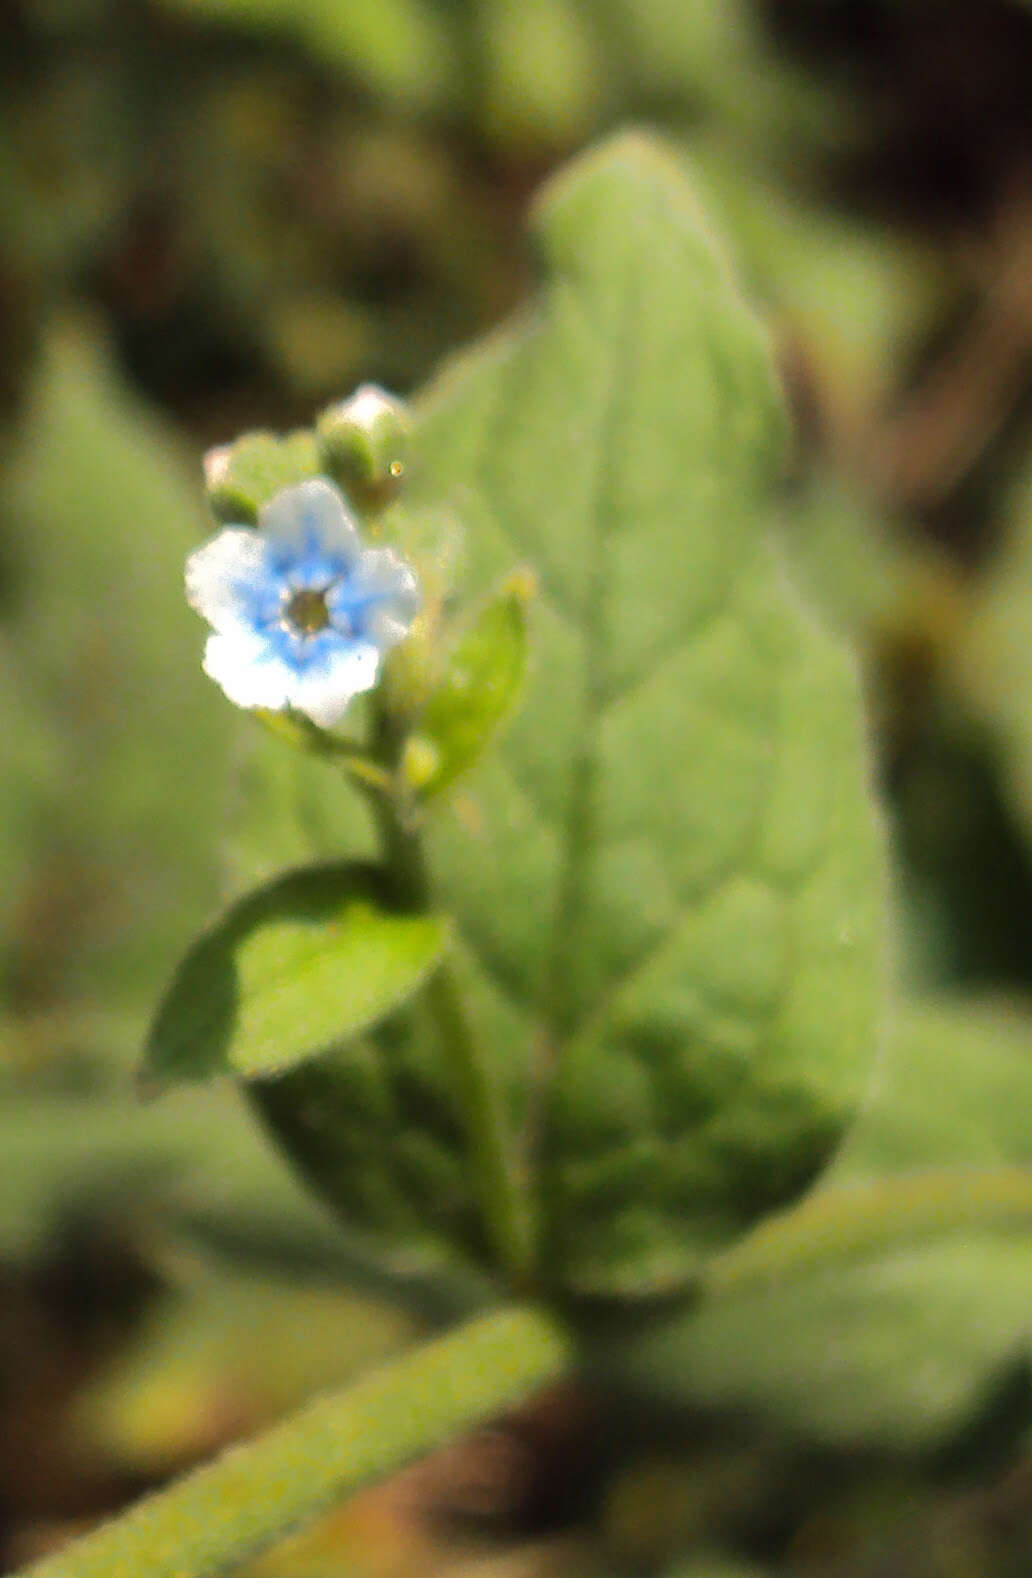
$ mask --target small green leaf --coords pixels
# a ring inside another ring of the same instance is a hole
[[[853,1129],[827,1178],[828,1184],[864,1180],[914,1168],[997,1168],[1019,1163],[1032,1168],[1032,1059],[1029,1055],[1030,1025],[1028,1014],[1013,1002],[947,997],[938,1001],[908,1006],[897,1013],[893,1037],[874,1097]]]
[[[447,664],[445,676],[426,704],[416,734],[409,740],[403,766],[421,803],[436,797],[478,759],[517,698],[523,682],[527,653],[526,604],[532,585],[527,576],[513,576],[501,594],[488,603],[461,638]]]
[[[608,73],[598,28],[581,8],[559,0],[482,0],[479,9],[479,40],[482,52],[483,98],[482,115],[490,136],[506,145],[555,147],[578,142],[603,118],[608,87]]]
[[[547,189],[535,222],[545,279],[537,300],[513,327],[447,371],[414,409],[406,495],[382,517],[381,530],[420,569],[424,627],[391,655],[378,696],[417,731],[402,765],[416,794],[468,766],[444,813],[425,819],[426,869],[456,929],[456,962],[526,1212],[540,1228],[534,1273],[565,1293],[649,1298],[691,1286],[708,1255],[802,1193],[833,1155],[862,1100],[878,1035],[883,980],[881,832],[868,788],[862,700],[853,661],[800,604],[770,543],[786,428],[764,335],[731,282],[678,162],[640,136],[624,136],[582,159]],[[277,1113],[253,1086],[275,1131],[354,1232],[391,1253],[426,1240],[497,1268],[448,1041],[421,993],[368,1034],[275,1083]],[[490,618],[515,623],[498,649],[470,626],[472,667],[495,676],[509,719],[490,749],[472,759],[497,715],[466,709],[450,679],[435,702],[441,636],[454,607],[483,608],[524,565],[538,586],[523,705],[512,710],[523,610],[497,606]],[[260,858],[281,838],[278,807],[295,798],[295,763],[280,781],[264,758]],[[296,832],[322,838],[324,794],[313,779],[311,813]]]
[[[263,432],[247,434],[235,442],[209,451],[204,464],[207,496],[211,509],[218,519],[238,524],[254,522],[261,507],[284,488],[320,474],[321,464],[315,437],[311,432],[301,430],[282,437]]]
[[[388,906],[376,868],[352,863],[293,872],[239,901],[186,955],[160,1008],[147,1047],[145,1073],[161,1080],[205,1079],[226,1071],[248,1078],[280,1073],[320,1054],[378,1021],[409,997],[440,957],[447,935],[447,922],[434,915],[399,913]]]
[[[970,1419],[989,1383],[1010,1359],[1029,1352],[1032,1269],[1027,1224],[1010,1233],[962,1231],[861,1259],[853,1265],[835,1265],[710,1302],[655,1325],[626,1355],[626,1368],[615,1350],[605,1352],[606,1373],[670,1403],[746,1412],[791,1436],[821,1443],[909,1450],[931,1448]]]

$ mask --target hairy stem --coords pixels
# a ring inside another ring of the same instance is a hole
[[[572,1356],[567,1338],[548,1316],[530,1307],[511,1307],[488,1314],[385,1365],[349,1388],[321,1399],[251,1443],[236,1448],[24,1573],[21,1578],[214,1578],[233,1569],[367,1483],[377,1480],[463,1431],[521,1401],[567,1369]]]

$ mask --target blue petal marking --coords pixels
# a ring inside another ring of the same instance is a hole
[[[240,625],[259,641],[245,661],[251,672],[285,670],[310,682],[299,704],[323,715],[342,713],[355,690],[374,682],[376,672],[358,681],[354,666],[341,665],[338,659],[374,648],[381,655],[407,631],[418,606],[415,578],[410,568],[384,548],[364,548],[341,495],[323,479],[282,491],[266,508],[275,512],[276,530],[263,534],[264,510],[259,513],[258,533],[263,549],[255,565],[223,580],[222,603],[227,591]],[[325,594],[327,625],[314,631],[292,624],[288,612],[290,601],[300,590]],[[313,697],[310,681],[325,676],[326,692]],[[387,613],[392,619],[385,625],[376,614]],[[291,522],[299,528],[291,539]],[[283,706],[282,698],[269,705]],[[338,687],[351,686],[345,694]]]

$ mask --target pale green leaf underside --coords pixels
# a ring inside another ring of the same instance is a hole
[[[414,445],[424,494],[451,502],[465,524],[469,598],[521,563],[538,576],[528,689],[521,711],[432,836],[435,873],[475,966],[477,1013],[508,1080],[548,1222],[545,1253],[554,1273],[580,1289],[646,1291],[683,1282],[704,1252],[804,1187],[837,1142],[863,1090],[876,1033],[880,978],[881,850],[865,782],[859,696],[851,664],[798,605],[764,539],[784,428],[762,338],[715,255],[680,169],[642,138],[627,136],[582,161],[550,188],[536,220],[548,285],[525,323],[448,371],[423,406]]]
[[[229,1071],[248,1078],[282,1073],[358,1034],[406,1001],[439,959],[447,937],[447,924],[438,916],[400,914],[387,907],[376,869],[355,864],[308,868],[286,876],[240,901],[194,946],[183,961],[160,1008],[148,1043],[145,1073],[160,1079],[198,1079]]]

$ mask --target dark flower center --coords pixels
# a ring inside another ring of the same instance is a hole
[[[327,627],[331,621],[326,603],[325,590],[304,588],[294,592],[286,605],[284,617],[299,633],[307,636],[316,634]]]

